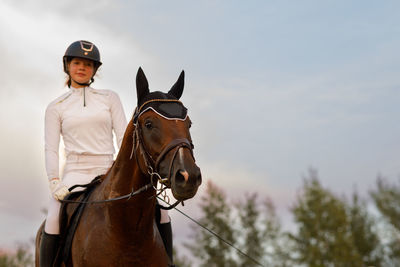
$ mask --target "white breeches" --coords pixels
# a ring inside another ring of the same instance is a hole
[[[93,155],[69,155],[67,158],[63,176],[61,182],[69,188],[74,185],[79,184],[89,184],[96,176],[105,174],[112,164],[113,160],[112,155],[103,155],[99,156]],[[59,215],[61,203],[58,201],[50,194],[50,198],[48,208],[48,212],[45,225],[45,232],[49,234],[60,234],[59,223]],[[168,211],[164,210],[161,210],[161,223],[168,223],[170,220],[168,215]],[[77,188],[73,191],[78,191],[83,189]]]

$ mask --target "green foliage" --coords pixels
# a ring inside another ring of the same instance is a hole
[[[234,231],[232,227],[231,208],[227,203],[225,194],[210,181],[207,185],[207,194],[202,197],[200,206],[202,213],[202,218],[198,221],[206,227],[219,234],[224,239],[231,243],[234,243]],[[195,226],[193,226],[194,238],[194,242],[186,245],[200,262],[200,266],[216,267],[221,266],[236,266],[236,263],[232,255],[232,248],[228,246],[221,240],[213,237],[206,231]]]
[[[240,221],[242,227],[240,229],[241,233],[240,233],[244,240],[243,244],[241,245],[242,251],[249,255],[253,259],[260,262],[264,254],[262,241],[263,239],[262,233],[259,229],[258,223],[260,216],[260,212],[257,208],[257,194],[253,194],[251,195],[247,195],[245,201],[237,204],[238,213]],[[255,262],[248,257],[239,257],[239,266],[247,267],[258,266]]]
[[[238,211],[239,223],[236,231],[237,233],[237,238],[243,241],[241,245],[241,250],[251,257],[240,256],[238,261],[240,266],[259,266],[258,262],[266,266],[292,266],[290,263],[290,258],[287,252],[288,244],[288,240],[286,240],[280,226],[280,222],[276,214],[275,207],[272,201],[267,198],[264,202],[262,207],[258,201],[258,195],[254,193],[255,194],[246,195],[244,200],[239,202],[236,206]]]
[[[390,223],[392,225],[400,232],[400,187],[394,184],[392,185],[390,184],[381,177],[378,177],[377,184],[377,189],[371,192],[371,195],[377,207],[381,213]]]
[[[7,254],[0,256],[0,267],[25,267],[34,266],[33,257],[33,256],[29,251],[29,247],[26,245],[19,245],[15,254]]]
[[[349,206],[350,230],[352,237],[354,245],[358,253],[361,257],[365,266],[382,266],[383,260],[384,259],[383,255],[384,253],[380,239],[377,233],[378,231],[376,228],[376,221],[368,212],[367,207],[365,201],[361,201],[357,193],[354,192],[352,202]]]
[[[387,252],[387,256],[386,263],[392,266],[400,266],[400,185],[396,184],[391,184],[387,182],[384,178],[378,177],[376,185],[378,185],[376,189],[370,192],[372,198],[376,206],[386,222],[385,226],[383,231],[385,236],[384,239],[387,240],[385,246]]]
[[[288,234],[282,231],[281,223],[276,213],[275,207],[272,201],[268,197],[264,203],[264,207],[265,211],[263,219],[262,218],[264,227],[262,231],[263,241],[263,245],[265,257],[266,266],[285,267],[294,265],[291,255],[290,255],[292,250],[291,248],[293,245],[291,241],[288,237]]]
[[[185,256],[181,256],[179,252],[178,251],[174,249],[173,253],[174,253],[173,259],[174,257],[174,263],[176,266],[183,267],[189,267],[193,266],[192,262]]]
[[[229,205],[224,192],[209,181],[206,193],[202,198],[200,223],[207,227],[235,246],[239,248],[245,255],[230,247],[216,237],[196,226],[192,227],[194,234],[194,242],[186,245],[201,264],[200,266],[244,266],[248,267],[255,266],[292,266],[294,265],[288,264],[289,260],[286,243],[280,227],[280,223],[276,215],[273,203],[268,198],[263,204],[259,203],[257,194],[253,194],[245,195],[245,197],[234,205]]]
[[[379,266],[383,258],[379,255],[380,247],[379,237],[373,229],[373,221],[367,212],[365,204],[360,203],[357,195],[353,195],[353,202],[351,206],[345,201],[340,199],[328,190],[322,187],[318,180],[316,171],[310,170],[309,177],[305,179],[303,190],[292,210],[298,229],[298,233],[290,235],[295,243],[295,251],[298,263],[310,266],[365,266],[372,265]]]

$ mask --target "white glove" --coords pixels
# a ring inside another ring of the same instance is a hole
[[[62,200],[66,197],[65,196],[69,194],[70,192],[67,187],[63,184],[61,182],[59,178],[52,178],[54,179],[50,180],[50,185],[49,183],[50,190],[53,196],[56,200]]]

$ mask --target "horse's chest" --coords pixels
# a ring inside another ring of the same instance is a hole
[[[83,239],[78,241],[72,252],[73,266],[158,266],[167,266],[167,257],[164,249],[155,243],[151,239],[135,242],[134,238],[128,242],[124,242],[122,237],[117,238],[113,236],[108,235],[106,230],[102,234],[98,233],[95,228]]]
[[[112,266],[149,266],[149,267],[153,266],[158,267],[163,266],[167,266],[167,260],[161,256],[163,254],[155,254],[154,251],[149,250],[149,252],[137,251],[115,251],[115,248],[110,247],[108,251],[104,251],[100,253],[88,253],[88,250],[83,257],[73,257],[73,266],[103,266],[107,267]]]

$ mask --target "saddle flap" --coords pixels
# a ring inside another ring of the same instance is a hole
[[[56,263],[59,264],[64,262],[66,265],[70,257],[70,253],[72,245],[73,238],[81,217],[86,206],[86,203],[90,196],[93,191],[96,187],[101,181],[101,177],[99,175],[90,183],[86,185],[77,185],[70,188],[69,190],[72,190],[78,187],[86,188],[82,191],[72,192],[66,196],[65,200],[71,200],[78,201],[84,203],[73,204],[73,207],[67,205],[72,204],[67,202],[62,202],[60,210],[60,245],[59,252],[56,259]]]

